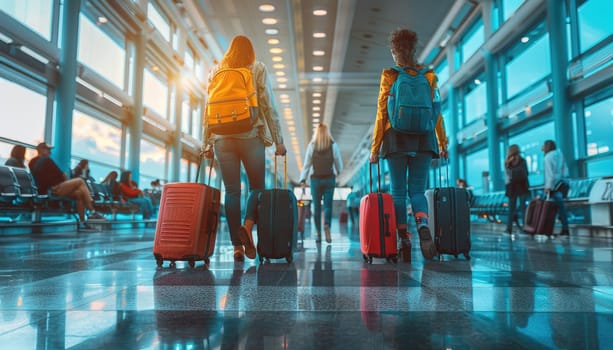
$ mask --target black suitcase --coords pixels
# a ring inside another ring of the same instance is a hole
[[[536,198],[530,201],[526,210],[524,228],[525,233],[534,234],[553,235],[555,220],[557,213],[557,207],[556,203],[550,200],[545,200],[538,198]]]
[[[257,234],[258,238],[257,247],[260,263],[265,260],[285,258],[289,264],[293,259],[293,251],[296,243],[298,220],[298,213],[297,200],[293,192],[288,189],[275,188],[262,191],[259,197],[257,215]],[[287,177],[287,161],[284,156],[284,162],[285,184]],[[276,173],[277,163],[275,155],[275,179],[277,178]]]
[[[453,255],[457,258],[458,254],[463,254],[466,259],[470,259],[471,240],[470,235],[470,202],[471,196],[468,190],[454,187],[437,187],[426,192],[426,197],[428,202],[429,212],[429,227],[434,236],[434,243],[439,255],[439,260],[442,260],[442,254],[448,254]]]

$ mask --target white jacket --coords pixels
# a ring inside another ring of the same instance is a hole
[[[554,185],[561,179],[568,175],[568,169],[562,153],[557,149],[555,149],[545,154],[544,161],[544,189],[553,189]]]

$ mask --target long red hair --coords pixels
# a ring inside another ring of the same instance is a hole
[[[233,68],[250,67],[255,61],[255,52],[251,41],[246,36],[240,35],[236,35],[232,40],[220,64],[223,67]]]

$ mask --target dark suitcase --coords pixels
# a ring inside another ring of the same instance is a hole
[[[391,194],[380,192],[380,169],[377,163],[378,175],[378,192],[372,193],[372,166],[369,167],[370,173],[370,193],[362,197],[360,204],[360,216],[359,220],[360,244],[364,262],[372,263],[374,257],[379,258],[384,258],[388,261],[398,262],[398,257],[395,210]]]
[[[210,262],[209,257],[213,255],[220,212],[220,190],[201,183],[168,183],[163,187],[156,229],[153,251],[158,267],[162,266],[164,260],[171,260],[171,267],[175,266],[175,261],[179,260],[188,261],[190,267],[195,267],[195,261],[203,260],[207,266]]]
[[[298,217],[298,210],[296,197],[291,190],[275,188],[262,191],[259,196],[257,217],[257,234],[258,238],[257,247],[260,263],[265,260],[285,258],[289,264],[293,259],[293,251],[296,244]],[[284,171],[285,175],[284,184],[284,188],[286,186],[287,176],[287,161],[284,155]],[[277,178],[276,174],[277,162],[275,155],[275,179]]]
[[[442,254],[448,254],[453,255],[457,258],[458,254],[463,254],[466,259],[470,259],[471,240],[470,233],[470,207],[471,195],[467,189],[451,187],[436,187],[433,189],[427,190],[425,194],[428,203],[429,217],[428,221],[430,230],[434,237],[435,246],[439,255],[439,260],[442,260]],[[439,177],[442,185],[442,170],[440,170]]]
[[[302,187],[302,193],[300,198],[297,202],[298,208],[298,224],[297,231],[301,234],[301,238],[304,239],[305,225],[306,220],[311,201],[304,199],[305,191]]]
[[[550,200],[544,200],[540,198],[537,198],[530,201],[526,210],[524,228],[525,233],[534,234],[553,235],[555,220],[557,213],[557,204]]]

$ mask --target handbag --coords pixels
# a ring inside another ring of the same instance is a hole
[[[568,181],[564,179],[560,179],[553,187],[553,191],[558,192],[562,194],[563,198],[567,198],[570,187]]]

